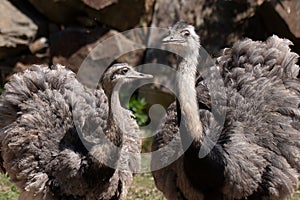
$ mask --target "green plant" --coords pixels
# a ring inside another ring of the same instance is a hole
[[[148,120],[148,116],[149,115],[145,114],[145,110],[147,105],[145,98],[139,98],[134,95],[134,96],[131,97],[129,103],[128,101],[125,105],[126,108],[132,111],[136,118],[138,125],[141,126],[145,125]]]

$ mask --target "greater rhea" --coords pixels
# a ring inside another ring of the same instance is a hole
[[[199,76],[196,72],[201,56],[199,52],[201,47],[199,37],[196,33],[193,26],[181,21],[175,24],[171,29],[169,35],[162,41],[182,54],[177,68],[178,74],[177,81],[179,110],[174,102],[168,109],[164,124],[154,138],[152,147],[154,151],[165,148],[163,152],[152,157],[153,176],[157,187],[163,192],[167,199],[187,199],[191,200],[212,199],[266,199],[279,200],[288,199],[298,186],[300,169],[300,90],[299,68],[297,64],[298,55],[290,50],[291,41],[273,35],[263,42],[246,39],[236,42],[232,48],[225,49],[220,57],[216,59],[215,64],[207,68],[199,66]],[[180,148],[185,147],[187,140],[191,140],[190,146],[186,147],[184,153],[180,156]],[[171,146],[171,141],[179,141],[182,147]],[[179,158],[172,162],[172,158]],[[219,74],[219,79],[214,78]],[[216,88],[223,85],[222,89]],[[219,108],[214,111],[214,106]],[[202,152],[206,149],[206,154]]]
[[[74,73],[62,66],[56,65],[52,69],[42,66],[34,66],[23,73],[14,74],[10,80],[5,86],[5,90],[0,99],[0,124],[1,164],[2,170],[8,174],[11,181],[21,190],[19,199],[23,200],[90,199],[124,199],[132,180],[133,173],[137,172],[140,160],[139,156],[141,145],[139,137],[139,129],[132,113],[121,106],[119,98],[119,89],[125,83],[138,79],[151,78],[151,75],[139,73],[132,67],[125,63],[112,65],[106,70],[101,80],[102,88],[96,89],[90,89],[82,85],[76,78]]]

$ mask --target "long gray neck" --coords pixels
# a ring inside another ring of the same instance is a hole
[[[107,94],[108,98],[109,109],[109,113],[108,120],[109,118],[108,128],[111,129],[108,134],[115,134],[108,137],[117,144],[114,144],[118,146],[120,145],[122,141],[121,134],[117,134],[117,136],[115,133],[123,130],[122,127],[121,127],[125,120],[121,120],[124,119],[124,115],[123,117],[121,116],[125,114],[124,113],[125,110],[121,105],[119,97],[119,93],[121,85],[118,85],[118,84]]]
[[[196,90],[195,86],[197,66],[198,62],[198,54],[197,50],[194,54],[182,60],[179,64],[178,68],[179,72],[177,77],[178,83],[177,83],[179,95],[178,99],[180,103],[181,107],[181,113],[184,121],[183,121],[186,127],[187,136],[189,136],[196,142],[202,142],[203,136],[203,131],[201,122],[199,116],[198,109],[198,105],[196,97]]]
[[[120,111],[124,109],[121,105],[120,102],[119,96],[120,86],[118,85],[116,85],[112,92],[110,98],[109,96],[110,114],[112,114],[112,116],[116,117],[117,114],[118,116],[118,111]],[[115,118],[114,120],[116,120]]]

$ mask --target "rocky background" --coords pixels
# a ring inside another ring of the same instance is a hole
[[[77,72],[81,64],[93,48],[102,41],[111,36],[136,27],[160,27],[167,28],[179,20],[184,20],[196,26],[197,31],[200,35],[202,44],[211,55],[218,55],[221,49],[244,37],[248,37],[258,40],[264,40],[269,36],[273,34],[290,39],[294,43],[293,50],[300,54],[300,0],[294,0],[21,0],[1,0],[0,9],[0,84],[4,84],[12,73],[18,72],[28,68],[32,64],[45,64],[50,65],[57,63],[64,65]],[[151,49],[142,49],[119,57],[117,61],[129,63],[134,66],[148,62],[170,63],[169,57],[163,52]],[[128,45],[142,39],[140,35],[126,35],[121,38],[120,44]],[[107,48],[106,56],[121,51],[122,45]],[[146,88],[142,91],[150,103],[154,94]],[[162,105],[167,105],[174,99],[168,95],[162,98]],[[89,59],[99,59],[99,56],[93,56]],[[87,76],[93,74],[86,71]]]

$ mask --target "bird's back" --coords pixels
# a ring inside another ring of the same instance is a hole
[[[255,42],[249,39],[245,40],[234,45],[232,49],[224,51],[224,54],[219,58],[219,63],[223,70],[223,75],[227,96],[227,110],[224,126],[223,134],[226,141],[222,141],[222,145],[224,152],[224,159],[226,162],[223,192],[230,198],[241,198],[246,196],[250,199],[264,198],[279,199],[286,199],[296,189],[299,182],[300,164],[300,125],[300,92],[299,67],[296,63],[298,58],[298,54],[291,52],[289,47],[290,41],[273,36],[265,42]]]

